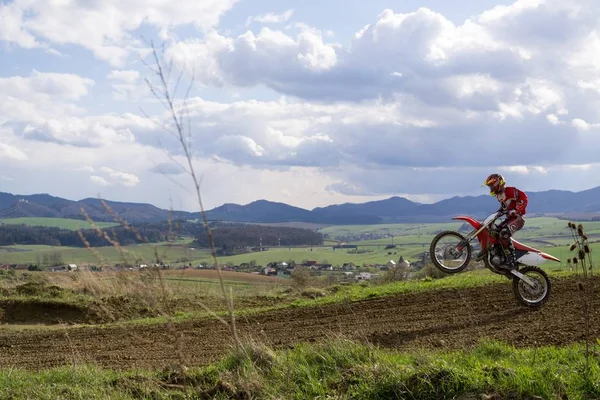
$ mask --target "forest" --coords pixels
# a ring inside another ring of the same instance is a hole
[[[197,247],[209,247],[208,237],[203,225],[196,222],[181,221],[136,224],[133,228],[122,225],[101,230],[101,234],[93,229],[84,229],[78,231],[52,227],[0,224],[0,246],[15,245],[41,245],[82,247],[86,246],[79,232],[92,248],[112,245],[104,235],[124,246],[139,243],[155,243],[175,240],[181,237],[194,237],[193,245]],[[259,246],[261,236],[263,246],[273,246],[281,243],[282,246],[299,245],[317,245],[323,243],[323,237],[320,233],[307,229],[299,228],[266,226],[249,224],[213,222],[211,226],[216,247],[227,248],[254,246]]]

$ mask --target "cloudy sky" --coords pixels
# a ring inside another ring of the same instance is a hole
[[[0,191],[22,194],[46,193],[71,199],[100,196],[111,200],[147,202],[166,208],[197,210],[192,178],[180,166],[186,164],[182,146],[173,135],[171,116],[145,82],[159,85],[149,43],[154,42],[165,70],[170,66],[169,86],[172,90],[181,75],[173,100],[178,109],[183,108],[187,138],[207,209],[229,202],[243,204],[262,198],[307,208],[345,202],[360,202],[398,195],[426,203],[453,196],[485,194],[481,183],[491,172],[503,172],[510,183],[531,191],[552,189],[583,190],[600,185],[600,4],[597,0],[483,0],[479,1],[415,0],[327,0],[321,1],[247,0],[0,0]]]

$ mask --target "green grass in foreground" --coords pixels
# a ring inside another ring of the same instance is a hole
[[[184,374],[172,370],[119,372],[90,366],[76,365],[37,372],[10,369],[0,371],[0,398],[71,399],[131,399],[236,398],[287,399],[344,398],[377,399],[432,399],[451,398],[474,399],[494,394],[501,398],[522,399],[542,398],[547,399],[590,399],[600,397],[600,370],[597,357],[592,356],[589,372],[586,378],[583,345],[572,345],[564,348],[548,347],[533,349],[517,349],[506,344],[490,341],[482,342],[471,350],[444,352],[424,351],[392,352],[338,338],[315,344],[300,344],[291,350],[274,351],[261,345],[246,345],[217,363],[205,368],[191,368]]]
[[[0,219],[0,224],[13,225],[18,225],[23,224],[29,226],[34,226],[53,227],[72,230],[85,229],[91,229],[90,224],[84,220],[61,218],[27,217],[21,218],[10,218]],[[95,225],[102,228],[112,227],[118,225],[117,223],[103,222],[95,222]]]
[[[511,281],[504,277],[493,273],[486,269],[475,270],[452,275],[437,279],[427,278],[393,282],[381,284],[364,284],[366,285],[355,284],[346,286],[340,285],[335,286],[335,292],[329,295],[315,299],[300,299],[293,302],[291,306],[299,306],[320,305],[340,302],[364,300],[364,299],[375,298],[400,294],[453,288],[460,289],[482,286],[497,283],[503,283],[510,285]],[[576,275],[574,271],[569,270],[551,271],[547,270],[550,279],[563,278]]]

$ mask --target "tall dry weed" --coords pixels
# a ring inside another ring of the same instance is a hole
[[[200,181],[194,167],[193,157],[190,142],[192,136],[191,123],[188,113],[189,109],[187,104],[190,92],[194,84],[194,79],[192,78],[180,102],[176,105],[176,94],[185,70],[180,71],[172,88],[169,82],[172,72],[172,62],[168,65],[166,69],[152,41],[150,44],[154,65],[146,64],[155,74],[158,81],[157,85],[153,84],[149,79],[145,79],[149,89],[170,114],[171,126],[166,125],[162,127],[179,142],[187,162],[187,166],[179,164],[190,177],[192,181],[205,230],[208,237],[212,256],[218,273],[218,278],[224,300],[229,312],[229,327],[236,347],[239,346],[234,314],[232,297],[228,296],[221,273],[222,269],[218,259],[214,238],[203,204],[200,186]]]
[[[152,83],[150,79],[146,79],[149,90],[165,108],[169,115],[169,122],[161,126],[167,132],[176,138],[186,159],[186,166],[171,158],[188,174],[192,181],[205,232],[208,236],[212,258],[216,267],[222,298],[226,305],[229,315],[229,321],[220,317],[203,302],[198,302],[201,307],[230,329],[234,347],[239,350],[240,344],[236,327],[233,304],[233,293],[227,294],[210,224],[203,205],[199,179],[194,167],[194,159],[190,144],[191,126],[187,112],[187,100],[195,80],[191,80],[183,98],[177,99],[177,91],[183,76],[183,70],[172,84],[170,80],[172,73],[172,65],[165,66],[154,44],[150,42],[152,62],[144,64],[154,73],[157,83]],[[172,295],[161,268],[150,268],[143,274],[126,271],[115,271],[99,273],[83,270],[75,274],[57,274],[52,279],[61,284],[81,293],[87,293],[97,296],[115,296],[124,295],[137,297],[158,310],[167,318],[167,328],[173,339],[175,353],[178,354],[180,372],[187,370],[181,343],[182,338],[173,321],[174,314],[169,301]],[[119,254],[125,265],[135,265],[140,261],[151,266],[159,262],[158,246],[154,244],[154,260],[147,260],[141,255],[121,245],[114,231],[112,237],[108,229],[100,229],[82,207],[82,213],[93,230],[107,241]],[[122,218],[104,201],[100,199],[107,213],[118,223],[134,234],[139,242],[148,243],[148,239],[136,231],[135,227]],[[108,269],[110,265],[100,252],[93,248],[80,230],[79,235],[85,246],[97,259],[101,268]],[[172,211],[169,220],[169,237],[177,237],[171,233],[172,226]]]
[[[578,286],[579,297],[582,303],[584,316],[585,347],[586,375],[590,370],[589,366],[590,360],[590,327],[591,311],[593,304],[595,290],[593,276],[593,269],[592,252],[589,243],[588,237],[585,233],[584,227],[581,223],[577,225],[570,221],[568,224],[573,241],[570,247],[570,251],[575,252],[575,256],[567,260],[568,265],[572,265],[577,275],[580,279]]]

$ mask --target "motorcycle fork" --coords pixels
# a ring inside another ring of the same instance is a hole
[[[462,251],[464,247],[468,245],[468,243],[480,234],[483,230],[487,228],[486,226],[481,226],[479,229],[473,230],[465,237],[465,239],[458,244],[457,249],[458,251]]]

